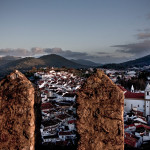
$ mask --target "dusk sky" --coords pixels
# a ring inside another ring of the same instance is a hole
[[[141,57],[150,54],[150,0],[0,0],[0,56],[10,55],[17,56],[37,56],[55,53],[70,59],[86,59],[101,63],[121,62]]]

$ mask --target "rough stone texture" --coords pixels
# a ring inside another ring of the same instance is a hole
[[[78,107],[77,110],[78,119],[77,122],[77,130],[80,136],[80,139],[78,143],[78,150],[123,150],[124,148],[124,144],[123,111],[123,107],[124,99],[123,92],[106,76],[103,72],[98,70],[94,75],[90,76],[77,94],[78,95],[77,100]]]
[[[34,106],[35,120],[35,150],[39,150],[43,149],[41,147],[42,142],[40,129],[41,125],[42,116],[41,111],[41,100],[40,91],[37,86],[34,86],[35,92],[35,100],[34,104],[35,102]]]
[[[34,89],[32,85],[28,80],[23,74],[16,70],[5,78],[0,82],[0,150],[34,150],[35,137],[34,136],[35,127],[34,106]]]

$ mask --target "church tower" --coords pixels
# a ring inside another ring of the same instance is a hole
[[[134,93],[134,88],[132,84],[131,88],[131,92]]]
[[[145,89],[145,116],[150,115],[150,84],[148,83]]]
[[[145,89],[145,99],[149,99],[150,101],[150,84],[148,83]]]

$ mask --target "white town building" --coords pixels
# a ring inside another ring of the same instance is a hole
[[[124,92],[125,97],[124,102],[124,110],[125,112],[129,112],[133,109],[137,111],[138,112],[142,112],[143,114],[143,116],[148,117],[150,114],[150,86],[148,83],[145,89],[144,93],[134,93],[134,89],[133,85],[131,90],[132,92],[122,89]]]

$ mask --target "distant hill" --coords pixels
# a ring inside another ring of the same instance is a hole
[[[92,66],[90,67],[94,66],[93,67],[101,65],[101,64],[96,63],[88,60],[80,59],[74,60],[76,59],[72,59],[70,60],[76,63],[78,63],[83,65]]]
[[[50,54],[52,55],[46,55],[39,58],[40,59],[44,61],[47,66],[61,67],[64,66],[70,68],[84,68],[88,66],[82,65],[78,63],[73,62],[61,56],[54,54]]]
[[[52,55],[46,55],[39,58],[28,57],[16,60],[6,63],[2,65],[0,65],[0,76],[3,76],[11,72],[16,69],[22,71],[22,72],[32,69],[34,67],[40,68],[41,67],[62,67],[64,66],[68,68],[87,68],[88,66],[81,65],[64,58],[64,57],[59,56],[55,54],[50,54]]]
[[[142,67],[150,65],[150,55],[145,56],[134,60],[133,60],[122,63],[117,64],[113,63],[115,64],[109,64],[103,65],[103,69],[104,68],[108,69],[106,68],[113,69],[125,69],[135,67]]]
[[[0,57],[0,77],[1,77],[11,72],[16,69],[17,69],[23,72],[31,69],[34,67],[40,68],[41,67],[64,67],[64,66],[68,68],[81,68],[96,67],[100,67],[108,69],[125,69],[133,67],[141,67],[145,66],[150,65],[150,55],[137,59],[133,60],[118,64],[107,64],[102,66],[102,65],[97,66],[97,64],[91,61],[79,59],[77,60],[69,60],[61,56],[54,54],[49,55],[41,56],[40,58],[28,57],[24,58],[9,56],[4,57]]]
[[[0,57],[0,65],[3,65],[12,61],[16,60],[21,59],[21,57],[7,56],[3,57]]]

